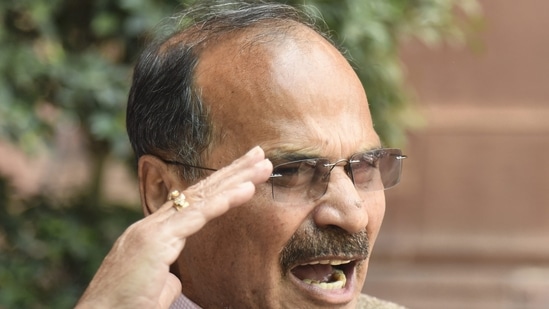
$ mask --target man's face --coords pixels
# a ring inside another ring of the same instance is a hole
[[[366,275],[369,254],[379,231],[385,208],[384,192],[358,193],[341,164],[332,170],[326,194],[316,200],[278,202],[272,199],[271,183],[259,185],[251,201],[210,222],[199,232],[188,239],[179,262],[184,294],[204,307],[261,308],[354,307]],[[205,161],[209,167],[218,168],[225,166],[255,145],[260,145],[275,166],[292,158],[328,158],[332,162],[350,157],[354,153],[379,147],[379,140],[373,128],[364,91],[354,72],[339,52],[319,36],[301,25],[296,35],[251,44],[250,33],[236,37],[207,49],[202,56],[196,72],[196,83],[201,89],[204,101],[211,109],[216,139]]]

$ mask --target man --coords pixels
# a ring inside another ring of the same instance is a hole
[[[403,156],[397,149],[382,149],[373,127],[366,96],[360,81],[341,53],[294,9],[286,5],[257,3],[253,4],[206,6],[180,18],[193,21],[145,50],[136,67],[128,104],[127,121],[128,133],[137,156],[141,199],[146,218],[129,227],[115,244],[78,304],[79,308],[241,308],[394,308],[398,306],[360,294],[366,275],[370,253],[378,234],[385,210],[384,189],[398,183]]]

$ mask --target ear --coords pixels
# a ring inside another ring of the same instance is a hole
[[[144,215],[147,216],[153,213],[158,209],[167,201],[169,192],[176,189],[181,190],[185,187],[176,170],[171,166],[154,156],[150,155],[144,155],[139,158],[138,167],[138,173],[140,193]]]

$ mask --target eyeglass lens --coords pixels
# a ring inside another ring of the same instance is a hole
[[[322,158],[300,160],[285,163],[275,166],[270,180],[272,184],[272,192],[274,200],[281,202],[298,201],[310,201],[318,199],[324,195],[327,190],[331,171],[337,165],[345,165],[345,170],[354,183],[356,189],[361,193],[388,189],[398,184],[400,179],[402,164],[402,159],[406,158],[399,149],[379,149],[355,154],[347,160],[341,160],[331,164],[328,159]]]

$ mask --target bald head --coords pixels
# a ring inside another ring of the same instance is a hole
[[[371,120],[363,87],[349,64],[339,51],[322,36],[305,25],[293,22],[284,25],[284,32],[273,33],[272,27],[267,33],[263,27],[253,27],[211,46],[203,52],[195,74],[195,84],[200,91],[203,102],[211,111],[210,116],[214,124],[215,139],[211,143],[216,147],[222,143],[236,143],[242,146],[239,152],[262,141],[277,138],[281,140],[297,139],[301,138],[299,128],[309,122],[313,124],[324,114],[334,114],[358,117],[364,126],[371,126]],[[281,121],[296,128],[289,136],[281,135],[284,130],[272,130],[270,126]],[[337,124],[345,128],[345,122]],[[348,134],[356,133],[349,128]],[[253,134],[253,138],[248,138],[248,133]]]

